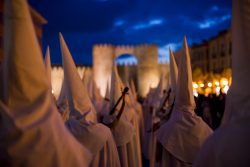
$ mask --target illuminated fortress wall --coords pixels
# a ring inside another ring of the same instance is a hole
[[[51,77],[52,87],[53,93],[56,98],[57,99],[59,95],[61,90],[62,84],[64,78],[64,74],[62,66],[52,66]],[[80,76],[82,79],[83,73],[84,75],[84,71],[86,68],[90,68],[91,67],[78,66],[77,69]]]
[[[112,68],[113,61],[115,53],[114,46],[106,44],[102,45],[95,45],[93,48],[93,67],[94,79],[96,83],[98,88],[100,89],[102,96],[104,96],[106,91],[107,83],[111,81],[110,80]]]
[[[104,95],[106,90],[107,84],[110,80],[112,68],[112,64],[113,64],[116,58],[123,54],[129,54],[133,55],[137,58],[138,62],[137,69],[137,77],[138,81],[137,84],[138,92],[140,96],[145,97],[150,87],[156,87],[159,81],[158,55],[158,45],[149,44],[130,46],[118,45],[118,46],[107,44],[102,44],[100,45],[94,45],[93,50],[93,66],[94,78],[97,84],[101,91],[101,94]]]
[[[163,75],[165,79],[163,80],[165,81],[164,85],[168,85],[168,73],[169,69],[168,64],[158,64],[158,47],[155,45],[149,45],[125,46],[117,46],[106,44],[101,45],[94,45],[93,50],[93,67],[81,66],[77,66],[77,69],[81,78],[82,78],[85,68],[90,68],[93,72],[95,81],[100,89],[103,96],[104,96],[107,87],[107,83],[110,82],[112,67],[112,65],[116,58],[124,54],[129,54],[135,56],[137,59],[138,65],[128,65],[118,66],[118,70],[121,77],[123,81],[133,78],[136,84],[136,88],[138,88],[138,94],[143,97],[145,97],[150,87],[156,87],[159,81],[160,75]],[[53,93],[57,99],[61,90],[64,75],[62,66],[55,66],[55,64],[52,68],[52,85]]]

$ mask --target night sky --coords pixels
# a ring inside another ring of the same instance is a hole
[[[186,35],[189,45],[200,42],[204,39],[208,39],[214,36],[220,31],[229,28],[231,23],[231,8],[232,4],[231,0],[141,0],[29,0],[30,4],[48,20],[48,24],[44,27],[43,46],[43,51],[45,51],[46,46],[50,45],[52,64],[61,64],[61,58],[58,35],[58,32],[62,32],[71,52],[76,64],[81,64],[88,65],[92,64],[92,45],[97,43],[128,44],[155,43],[159,45],[159,61],[165,61],[168,57],[168,48],[170,45],[173,50],[179,49],[184,35]]]

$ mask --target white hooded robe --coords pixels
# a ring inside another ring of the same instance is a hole
[[[228,92],[226,102],[226,107],[221,125],[209,139],[207,140],[199,154],[194,165],[196,167],[241,167],[246,167],[250,166],[250,158],[249,160],[250,150],[249,142],[250,140],[250,88],[249,90],[250,81],[249,77],[250,71],[249,61],[250,45],[250,4],[249,0],[233,0],[232,31],[232,84]]]
[[[66,96],[69,101],[70,117],[66,124],[66,125],[79,142],[84,146],[92,153],[93,157],[90,167],[119,167],[120,163],[114,140],[110,131],[109,128],[97,122],[96,111],[88,95],[86,85],[83,84],[77,70],[71,55],[62,35],[60,33],[60,44],[63,58],[64,76],[66,87]]]
[[[42,54],[37,39],[29,11],[28,5],[26,0],[4,0],[4,53],[5,57],[3,61],[3,79],[1,81],[3,96],[0,100],[0,115],[1,119],[0,132],[0,166],[4,166],[47,167],[53,167],[57,166],[66,167],[70,166],[81,167],[88,166],[91,160],[91,156],[87,149],[78,142],[70,133],[65,126],[57,110],[52,98],[49,84],[42,58]]]
[[[197,155],[203,143],[212,132],[212,131],[204,121],[194,113],[195,103],[193,94],[192,81],[192,77],[190,59],[186,38],[184,38],[182,52],[182,54],[180,58],[180,62],[178,68],[178,77],[176,93],[174,109],[169,120],[162,126],[157,135],[158,140],[161,144],[163,148],[162,151],[162,159],[159,166],[171,166],[176,167],[187,166],[191,166]]]

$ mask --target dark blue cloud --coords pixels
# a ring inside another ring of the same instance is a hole
[[[168,54],[167,50],[170,45],[174,49],[179,49],[183,36],[187,35],[189,44],[202,41],[215,35],[221,30],[230,27],[231,17],[231,1],[227,0],[195,0],[191,1],[181,0],[94,0],[30,0],[31,5],[39,11],[48,21],[48,25],[45,27],[43,43],[44,47],[49,44],[51,48],[52,63],[60,63],[61,59],[58,36],[58,32],[62,32],[75,60],[77,64],[92,64],[92,45],[96,43],[130,44],[147,43],[155,43],[159,45],[159,55],[163,60]]]

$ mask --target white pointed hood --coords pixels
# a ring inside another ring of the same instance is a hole
[[[169,79],[170,84],[169,87],[166,87],[166,92],[161,99],[160,107],[166,106],[166,101],[165,101],[167,97],[168,95],[169,97],[168,102],[167,102],[169,106],[167,107],[171,107],[171,106],[173,102],[176,94],[176,90],[178,75],[178,68],[173,53],[169,47],[170,64],[170,81]],[[167,92],[169,89],[170,88],[171,88],[170,97],[169,94]]]
[[[107,82],[107,86],[104,98],[102,104],[102,109],[100,110],[101,112],[100,116],[101,114],[102,116],[105,115],[109,115],[110,109],[110,93],[109,82]]]
[[[223,125],[231,121],[240,117],[243,117],[250,114],[250,104],[249,100],[250,92],[250,78],[248,77],[250,72],[249,58],[250,50],[250,37],[249,33],[250,27],[249,18],[250,20],[249,11],[249,4],[247,4],[247,1],[233,1],[233,6],[232,29],[232,84],[228,92],[226,103],[226,107],[222,122]]]
[[[82,115],[83,115],[86,122],[96,122],[96,112],[92,104],[87,92],[87,88],[83,85],[80,77],[78,73],[75,65],[71,55],[67,46],[61,33],[59,34],[62,56],[64,72],[64,78],[66,86],[66,91],[69,104],[70,111],[72,115],[79,118],[81,114]]]
[[[183,43],[183,47],[181,53],[182,54],[179,61],[178,68],[178,77],[177,86],[174,109],[169,120],[161,126],[157,133],[157,139],[168,152],[176,158],[183,162],[191,164],[195,159],[204,142],[207,138],[213,132],[204,121],[194,113],[195,103],[192,90],[192,79],[190,59],[189,51],[187,45],[186,38],[184,38]]]
[[[130,86],[131,89],[130,94],[131,92],[133,96],[136,101],[137,101],[137,94],[134,81],[132,80],[131,79]]]
[[[5,17],[16,18],[18,19],[5,19],[4,26],[5,24],[4,49],[4,53],[5,57],[3,63],[4,73],[3,71],[4,79],[3,81],[4,101],[8,106],[8,107],[14,109],[18,108],[22,108],[31,104],[37,100],[37,98],[46,92],[49,88],[47,77],[42,76],[47,76],[45,72],[45,67],[43,63],[41,51],[40,47],[37,41],[28,8],[26,11],[26,6],[27,5],[22,6],[24,2],[21,4],[6,1],[7,5],[5,5],[11,7],[12,9],[5,11]],[[20,6],[25,7],[25,8],[21,8]]]
[[[110,98],[110,109],[112,109],[119,98],[122,94],[122,92],[124,88],[124,86],[120,78],[118,73],[116,64],[113,64],[111,79],[111,83]],[[121,103],[116,107],[120,108],[121,104]]]
[[[109,115],[110,107],[110,94],[109,83],[107,83],[107,86],[104,98],[103,99],[101,113],[101,115]]]
[[[84,78],[87,68],[84,68],[82,74],[82,79],[81,79],[83,83]]]
[[[169,49],[170,63],[170,83],[171,91],[175,96],[177,83],[178,77],[178,69],[175,59],[174,55],[171,49]]]
[[[66,86],[64,78],[62,84],[62,85],[58,100],[57,101],[57,106],[58,110],[61,115],[64,122],[65,122],[69,119],[70,111],[69,107],[68,100],[66,92]]]
[[[71,166],[88,166],[90,159],[90,155],[84,147],[76,141],[66,128],[62,120],[59,115],[53,102],[50,90],[46,73],[41,51],[37,39],[29,11],[29,8],[26,0],[4,0],[4,58],[3,63],[4,67],[3,72],[4,77],[3,86],[4,96],[0,101],[1,133],[0,132],[1,158],[1,164],[3,159],[7,161],[9,166],[25,166],[29,167],[33,166],[43,166],[52,167],[56,164],[62,167]],[[43,157],[38,165],[38,158]],[[31,144],[36,147],[31,147]]]
[[[119,98],[122,94],[122,92],[124,88],[123,83],[122,83],[118,73],[117,68],[115,63],[113,63],[111,78],[110,98],[110,107],[108,111],[105,111],[104,118],[104,122],[109,122],[112,120],[114,120],[114,114],[118,115],[117,114],[116,111],[113,115],[109,115],[110,110],[112,109]],[[116,147],[123,146],[131,141],[133,136],[135,135],[135,130],[131,123],[126,120],[122,119],[120,119],[115,127],[116,128],[112,128],[112,131],[115,142],[116,142]],[[116,107],[119,109],[120,109],[121,105],[121,103]],[[106,95],[109,96],[108,93],[108,87],[106,93]]]
[[[132,104],[129,104],[134,106],[136,102],[135,96],[131,86],[132,85],[128,83],[125,85],[128,85],[129,89],[130,90],[128,94],[128,98],[131,99],[128,101]]]
[[[129,91],[129,92],[125,97],[126,107],[127,105],[126,109],[128,107],[132,107],[133,109],[135,101],[132,93]],[[130,91],[132,89],[128,86],[126,86],[129,88]],[[125,84],[128,85],[130,84]]]
[[[190,59],[189,49],[187,44],[186,37],[184,37],[183,43],[180,60],[178,68],[178,81],[176,93],[175,102],[175,110],[179,111],[194,112],[195,106],[196,106],[195,103],[193,94],[192,79],[192,75]]]
[[[65,103],[65,99],[67,99],[66,94],[66,86],[65,79],[63,79],[61,88],[59,96],[57,101],[57,105],[59,106],[64,104]]]
[[[48,45],[46,52],[45,59],[45,65],[48,78],[50,88],[52,89],[52,86],[51,83],[52,85],[51,80],[51,64],[50,53],[50,49]]]
[[[195,167],[201,167],[239,166],[249,166],[250,163],[249,158],[250,122],[250,102],[249,98],[250,94],[250,90],[249,86],[250,82],[249,76],[250,70],[249,62],[250,54],[250,18],[250,3],[246,0],[232,0],[233,7],[232,12],[232,74],[233,81],[226,98],[226,109],[223,118],[223,126],[217,129],[213,136],[212,136],[207,140],[196,159],[196,162],[192,165]]]
[[[161,75],[160,80],[157,87],[156,88],[153,94],[152,104],[155,109],[156,109],[158,108],[160,104],[160,100],[163,94],[163,75]]]

